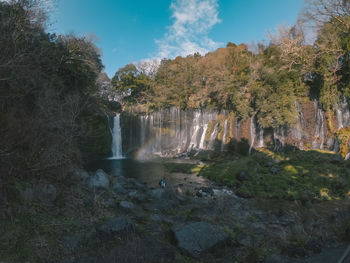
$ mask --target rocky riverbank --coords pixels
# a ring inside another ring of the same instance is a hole
[[[15,219],[13,227],[20,227],[26,244],[17,244],[17,249],[26,249],[30,251],[20,251],[21,258],[10,255],[15,251],[2,247],[2,262],[34,262],[60,262],[64,263],[83,262],[271,262],[337,262],[347,247],[343,246],[350,236],[350,200],[310,202],[248,199],[239,197],[230,189],[210,183],[203,187],[186,182],[174,184],[164,189],[158,188],[151,188],[135,179],[121,176],[110,176],[100,169],[92,174],[75,167],[73,172],[75,180],[74,187],[66,188],[65,193],[50,184],[40,184],[26,187],[22,197],[25,201],[21,209],[30,212],[26,225],[24,219]],[[1,227],[0,241],[2,246],[7,242],[11,246],[11,232],[19,235],[16,230],[7,228],[12,226],[7,217],[3,215]],[[16,212],[7,211],[7,215],[14,219]],[[27,236],[26,230],[33,227],[32,236]],[[314,261],[320,258],[326,259],[330,261]],[[185,175],[189,178],[196,175]]]

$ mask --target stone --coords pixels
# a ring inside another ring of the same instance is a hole
[[[129,178],[128,181],[132,188],[136,188],[137,189],[142,190],[146,189],[146,186],[145,185],[141,183],[137,180],[133,178]]]
[[[239,181],[245,181],[249,180],[249,173],[246,171],[242,171],[238,173],[237,178]]]
[[[71,253],[75,250],[81,246],[82,242],[83,241],[82,236],[77,235],[73,235],[71,236],[66,236],[62,238],[62,246],[65,252],[67,253]]]
[[[276,254],[272,254],[272,255],[267,256],[263,262],[266,263],[286,263],[288,262],[284,259],[283,259],[281,255]]]
[[[130,210],[134,208],[135,206],[132,202],[126,201],[121,201],[119,205],[120,207],[126,210]]]
[[[277,168],[273,166],[272,168],[271,166],[270,172],[274,175],[276,175],[278,172],[278,168]]]
[[[174,234],[178,247],[189,254],[194,257],[199,257],[203,253],[218,247],[226,243],[230,238],[228,234],[225,231],[218,227],[209,223],[201,221],[202,222],[195,222],[189,223],[182,225],[173,226],[171,229]]]
[[[207,187],[201,187],[196,193],[197,196],[200,197],[208,197],[213,195],[213,190],[211,188]]]
[[[219,197],[224,197],[228,196],[233,198],[234,199],[238,200],[242,199],[235,195],[235,193],[231,190],[227,189],[223,188],[224,189],[213,189],[213,195]]]
[[[83,169],[81,169],[81,168],[77,166],[73,166],[71,171],[71,176],[73,180],[78,181],[83,181],[88,179],[89,177],[89,173]]]
[[[49,203],[55,201],[55,200],[57,196],[57,191],[55,187],[51,184],[48,184],[42,183],[40,184],[34,185],[33,192],[34,199],[37,201],[43,202],[47,202]]]
[[[130,233],[134,231],[135,227],[132,221],[129,217],[122,216],[118,216],[107,221],[101,225],[96,228],[96,231],[99,233],[100,237],[111,237],[115,235],[124,235]]]
[[[151,198],[156,199],[162,199],[160,198],[164,197],[166,190],[164,189],[153,189],[149,191],[149,196],[150,194]]]
[[[310,250],[315,253],[320,253],[322,250],[323,245],[321,240],[316,238],[313,238],[309,240],[308,241],[305,246],[306,248],[306,249]]]
[[[270,167],[274,166],[274,162],[269,161],[269,162],[266,164]]]
[[[253,243],[253,242],[252,238],[244,233],[239,233],[236,237],[236,241],[239,245],[248,247],[252,245]]]
[[[106,250],[99,255],[94,254],[93,258],[90,260],[83,258],[83,260],[78,262],[74,261],[76,263],[90,263],[103,262],[110,263],[114,262],[123,263],[139,263],[143,262],[148,263],[163,263],[178,262],[178,260],[175,261],[176,253],[176,248],[168,244],[151,237],[144,237],[140,238],[134,238],[126,241],[121,244],[117,244],[111,248]]]
[[[94,188],[104,189],[108,189],[109,187],[109,181],[108,176],[102,169],[98,169],[95,174],[91,177],[89,178],[88,183],[89,187]]]
[[[147,200],[147,196],[144,194],[140,193],[137,191],[131,191],[128,195],[129,197],[138,202],[145,202]]]
[[[105,202],[106,207],[116,207],[117,205],[117,203],[115,199],[113,198],[108,198]]]
[[[27,186],[28,187],[24,187],[26,188],[20,190],[20,195],[23,201],[28,202],[28,203],[32,202],[34,197],[34,193],[32,188]]]
[[[119,182],[116,182],[113,186],[113,191],[118,194],[126,194],[128,191],[122,186],[124,185]]]
[[[162,221],[163,217],[159,214],[152,214],[150,217],[151,220],[157,222],[158,222]]]

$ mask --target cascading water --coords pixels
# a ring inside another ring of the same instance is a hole
[[[343,97],[344,98],[340,98],[340,103],[336,105],[336,114],[338,125],[338,129],[342,129],[341,128],[350,126],[350,113],[349,106],[345,98]]]
[[[199,149],[205,149],[205,140],[206,134],[208,127],[208,123],[204,124],[202,135],[200,140]]]
[[[226,118],[224,125],[224,130],[222,140],[221,147],[221,151],[224,151],[225,146],[226,142],[227,132],[229,128],[228,125],[229,124],[227,119]]]
[[[314,134],[315,139],[312,143],[312,148],[316,149],[323,149],[325,139],[324,120],[324,114],[322,110],[318,106],[318,102],[316,101],[314,102],[315,112],[315,136]],[[320,144],[317,142],[320,141]]]
[[[250,155],[254,146],[254,144],[256,136],[256,129],[254,120],[255,114],[252,118],[251,116],[250,127],[250,138],[251,142],[250,147],[248,153]]]
[[[213,130],[213,131],[210,136],[209,147],[210,150],[214,150],[215,148],[215,141],[217,137],[218,133],[219,123],[218,121],[215,125],[214,129]]]
[[[141,143],[138,145],[128,146],[132,149],[138,149],[137,154],[138,158],[143,159],[151,155],[168,156],[173,156],[179,154],[202,150],[210,148],[211,143],[206,136],[210,122],[216,120],[218,115],[218,111],[196,110],[181,110],[178,108],[172,107],[174,108],[160,110],[160,111],[137,117],[137,120],[139,129],[136,134],[141,138],[137,140]],[[218,132],[216,128],[216,137]]]
[[[297,99],[295,102],[295,106],[297,110],[298,113],[296,117],[296,122],[295,126],[291,129],[292,138],[296,140],[301,140],[305,135],[303,131],[305,127],[305,122],[303,114],[302,107],[299,101]]]
[[[273,131],[274,147],[274,151],[280,151],[285,145],[285,140],[286,136],[285,135],[285,131],[283,127],[278,127],[280,128],[275,128]]]
[[[201,113],[200,111],[196,111],[194,114],[193,126],[191,130],[193,131],[191,131],[192,137],[191,135],[190,143],[188,147],[187,151],[191,151],[193,149],[198,149],[198,143],[201,143],[197,140],[201,137],[199,137],[202,127],[201,118]]]
[[[112,139],[112,158],[114,159],[118,159],[123,158],[122,147],[122,138],[121,133],[120,118],[120,114],[116,114],[116,115],[113,119]]]

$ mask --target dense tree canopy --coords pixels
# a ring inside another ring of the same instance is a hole
[[[32,0],[18,0],[14,1],[0,1],[0,146],[0,175],[29,175],[34,174],[38,176],[49,171],[55,174],[55,169],[68,164],[78,157],[81,148],[79,144],[90,132],[86,125],[86,117],[93,112],[92,108],[96,103],[96,96],[99,92],[99,86],[96,81],[103,67],[98,50],[91,41],[84,37],[68,36],[57,36],[46,32],[44,26],[45,17],[40,10],[40,1]]]
[[[124,104],[131,101],[136,102],[142,91],[142,103],[147,105],[149,110],[166,107],[176,106],[183,108],[205,108],[225,109],[233,111],[243,120],[255,115],[263,128],[291,125],[295,122],[296,111],[295,100],[304,98],[319,99],[323,108],[327,111],[334,110],[337,106],[340,97],[350,98],[350,8],[349,1],[337,0],[308,0],[296,25],[288,28],[284,26],[279,27],[276,34],[270,37],[271,41],[269,45],[258,44],[257,52],[252,53],[245,44],[237,45],[229,42],[225,48],[221,48],[204,56],[198,54],[162,60],[155,74],[149,75],[142,75],[136,66],[129,65],[117,72],[113,86],[118,91],[135,90],[124,97]],[[129,82],[122,80],[120,76],[126,70],[130,70],[133,81]],[[313,44],[306,40],[310,27],[317,36]],[[142,81],[139,85],[135,80],[142,76]]]

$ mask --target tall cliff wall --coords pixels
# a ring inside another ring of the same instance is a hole
[[[187,153],[194,153],[203,150],[225,151],[240,143],[246,143],[249,153],[255,148],[267,147],[279,152],[286,147],[294,147],[300,149],[319,149],[340,152],[339,136],[343,130],[350,126],[350,116],[349,105],[343,99],[341,105],[335,107],[334,112],[324,112],[317,101],[296,101],[295,106],[298,113],[294,125],[276,128],[261,129],[254,115],[250,120],[240,121],[233,112],[223,111],[214,111],[202,109],[193,109],[181,110],[177,108],[164,109],[150,114],[134,114],[124,112],[121,116],[122,142],[124,154],[129,156],[133,155],[139,158],[145,158],[151,155],[172,156]],[[347,150],[343,155],[347,155]]]

